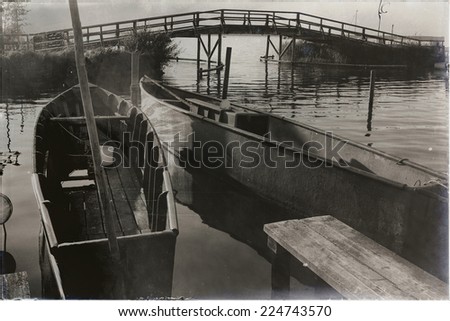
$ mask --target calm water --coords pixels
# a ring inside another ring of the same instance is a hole
[[[232,46],[233,50],[229,95],[230,100],[264,109],[302,121],[428,166],[440,171],[448,172],[448,75],[444,72],[436,71],[411,75],[405,71],[378,71],[372,119],[368,119],[368,101],[369,71],[305,66],[297,66],[293,69],[287,64],[265,64],[259,61],[259,56],[265,53],[265,39],[261,37],[225,37],[223,47]],[[173,295],[197,298],[270,298],[270,265],[267,260],[266,238],[262,230],[263,223],[289,218],[291,213],[253,195],[249,192],[200,172],[188,172],[177,169],[173,174],[174,187],[177,193],[180,227],[175,264]],[[1,179],[0,191],[10,197],[14,205],[14,213],[7,225],[7,251],[13,255],[17,264],[16,271],[28,271],[32,296],[40,297],[40,280],[38,248],[39,217],[30,182],[32,143],[32,133],[37,113],[49,99],[42,99],[35,102],[0,104],[0,152],[19,151],[18,165],[7,164]],[[180,87],[196,90],[195,77],[195,63],[177,62],[166,68],[165,80]],[[181,57],[195,57],[196,42],[183,39]],[[205,77],[199,85],[200,92],[217,94],[217,77],[213,74],[209,89]],[[307,297],[311,293],[309,288],[302,295]]]

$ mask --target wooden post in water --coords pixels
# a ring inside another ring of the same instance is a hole
[[[80,88],[83,107],[86,119],[86,126],[88,131],[89,139],[93,161],[95,179],[99,198],[100,208],[105,219],[105,223],[108,236],[109,247],[113,258],[116,262],[120,261],[120,253],[113,223],[113,215],[112,198],[106,180],[104,169],[101,165],[101,157],[99,141],[94,115],[85,62],[81,25],[78,8],[77,0],[69,0],[71,16],[74,34],[75,54],[78,76],[80,84]]]
[[[267,36],[266,51],[265,57],[266,61],[267,61],[269,53],[270,39],[270,35]]]
[[[375,70],[371,70],[370,75],[370,85],[369,102],[369,109],[371,112],[373,105],[374,87],[375,83]]]
[[[231,58],[232,49],[231,47],[227,47],[226,52],[225,70],[224,75],[224,81],[222,95],[222,99],[226,99],[227,97],[228,88],[229,78]]]
[[[282,56],[282,36],[280,33],[279,38],[279,43],[278,56],[278,60],[281,60]]]
[[[140,89],[139,88],[139,62],[140,52],[138,51],[133,51],[131,54],[131,84],[130,88],[131,96],[131,101],[133,105],[138,106],[139,106]]]
[[[222,47],[222,35],[220,32],[218,35],[218,49],[217,62],[217,66],[218,68],[221,64],[222,65],[221,57]],[[217,74],[220,75],[220,70],[221,69],[217,69]],[[220,76],[218,77],[220,80]]]
[[[370,133],[372,129],[372,125],[373,105],[374,88],[375,82],[375,70],[371,70],[370,75],[370,87],[369,100],[368,113],[367,124],[367,128],[368,134],[367,132],[366,136],[370,136]]]

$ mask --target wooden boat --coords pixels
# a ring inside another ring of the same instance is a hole
[[[79,86],[75,86],[56,97],[43,108],[39,115],[35,129],[34,144],[34,171],[32,181],[41,216],[43,231],[41,242],[41,265],[43,281],[43,296],[61,298],[118,298],[125,299],[167,297],[171,295],[175,245],[178,232],[176,211],[171,183],[164,155],[160,152],[160,143],[157,134],[146,116],[138,109],[123,99],[99,87],[90,85],[90,89],[99,137],[103,152],[102,160],[112,198],[115,231],[120,252],[120,261],[117,265],[111,257],[105,226],[105,217],[101,214],[93,172],[93,168]]]
[[[182,160],[183,166],[198,166],[223,176],[228,177],[262,196],[298,212],[298,217],[322,215],[332,215],[342,221],[429,272],[444,280],[448,280],[448,180],[446,175],[407,160],[394,156],[364,145],[287,118],[165,85],[149,78],[142,78],[141,83],[141,99],[142,109],[151,120],[159,134],[164,148]],[[213,153],[205,155],[204,151],[212,147]],[[340,149],[330,152],[337,145]]]

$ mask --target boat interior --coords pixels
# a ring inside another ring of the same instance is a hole
[[[113,201],[115,230],[118,237],[142,234],[172,229],[176,229],[175,211],[168,172],[157,138],[148,120],[144,114],[121,98],[92,85],[91,92],[103,160],[108,185]],[[75,87],[59,96],[43,109],[37,122],[35,136],[35,173],[37,173],[41,211],[49,221],[46,230],[53,228],[58,243],[73,242],[106,238],[105,222],[100,210],[88,135],[80,96],[79,89]]]
[[[308,153],[312,157],[318,157],[335,166],[348,167],[386,179],[404,185],[417,188],[435,186],[439,189],[447,184],[447,178],[444,174],[438,173],[404,159],[390,155],[358,143],[352,142],[306,125],[263,112],[232,104],[226,108],[221,108],[222,100],[194,93],[168,86],[164,86],[152,81],[142,81],[143,89],[160,100],[216,122],[254,134],[278,143],[283,143],[286,148],[293,147]],[[334,149],[339,151],[338,155],[329,152]]]

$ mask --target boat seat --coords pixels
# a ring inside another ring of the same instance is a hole
[[[198,99],[192,98],[186,98],[186,100],[194,105],[192,109],[192,111],[197,113],[198,115],[206,117],[213,120],[219,121],[221,111],[220,106],[210,103]]]
[[[186,98],[187,101],[199,106],[201,106],[210,109],[218,111],[220,111],[220,106],[219,106],[215,104],[204,101],[199,99],[191,98]]]

